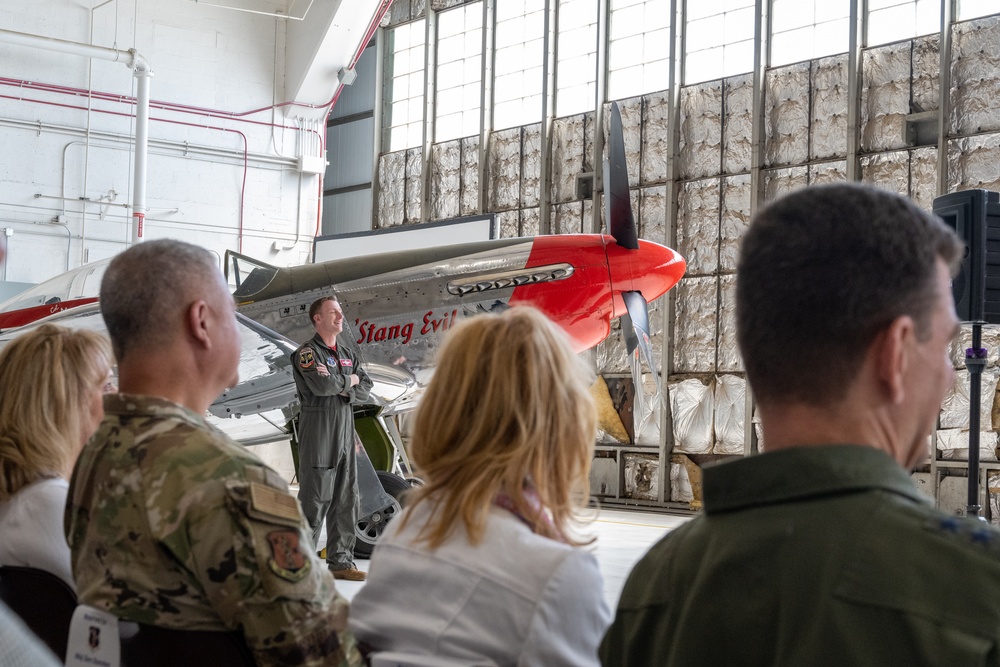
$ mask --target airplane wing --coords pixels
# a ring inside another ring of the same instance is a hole
[[[287,438],[286,425],[299,403],[291,369],[290,354],[298,347],[292,341],[243,315],[237,314],[241,343],[239,374],[241,382],[221,394],[209,408],[208,420],[235,440],[245,445],[261,444]],[[0,348],[12,339],[46,322],[74,329],[84,329],[106,332],[98,303],[91,303],[54,314],[25,326],[3,332],[0,336]],[[370,367],[369,371],[375,382],[372,395],[376,405],[402,404],[406,393],[413,389],[413,379],[393,369]]]

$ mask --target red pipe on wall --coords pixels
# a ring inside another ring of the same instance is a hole
[[[92,98],[105,101],[135,105],[135,98],[126,96],[118,96],[98,91],[88,94],[87,90],[51,84],[46,84],[22,80],[11,79],[6,77],[0,77],[0,84],[24,89],[72,95],[78,97]],[[281,129],[294,130],[302,129],[297,127],[276,123],[239,118],[214,112],[212,113],[199,113],[195,115],[203,115],[214,118],[231,119],[239,122]],[[150,107],[159,109],[184,113],[196,113],[171,108],[170,104],[150,101]],[[21,98],[9,97],[6,99],[23,99]],[[314,130],[308,130],[315,133],[319,136],[319,133]]]
[[[340,83],[331,99],[323,104],[319,104],[291,101],[280,102],[272,105],[239,112],[186,105],[157,100],[150,100],[150,107],[170,111],[238,120],[249,123],[286,129],[299,129],[289,126],[245,119],[246,116],[288,106],[298,106],[306,108],[321,109],[327,108],[327,114],[335,104],[343,87]],[[112,102],[134,105],[137,100],[131,96],[47,83],[42,83],[5,77],[0,77],[0,84],[11,86],[94,98]],[[384,0],[366,30],[365,36],[350,63],[348,69],[353,68],[356,64],[393,0]]]
[[[243,180],[240,200],[238,238],[238,249],[242,252],[243,229],[244,223],[244,206],[245,192],[248,168],[248,141],[246,136],[243,132],[234,129],[160,118],[150,117],[149,121],[154,121],[204,129],[236,133],[242,138],[244,146],[243,151]],[[85,107],[29,98],[8,96],[0,94],[0,99],[8,99],[64,108],[87,111],[130,118],[134,118],[136,114],[99,109],[89,109]]]

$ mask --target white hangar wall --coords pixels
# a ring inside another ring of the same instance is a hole
[[[35,0],[0,4],[0,27],[7,30],[120,49],[135,48],[152,67],[151,98],[150,120],[145,238],[182,238],[221,254],[234,248],[280,265],[305,261],[316,225],[318,176],[296,171],[298,155],[320,155],[320,119],[307,117],[308,109],[270,107],[284,99],[286,20],[180,0],[118,0],[89,9],[68,0]],[[132,144],[135,79],[125,65],[0,42],[0,227],[11,230],[4,280],[36,283],[86,262],[111,256],[128,247],[132,182]],[[265,111],[238,116],[257,108]]]

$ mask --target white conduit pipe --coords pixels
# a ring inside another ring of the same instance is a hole
[[[150,80],[152,71],[147,61],[133,49],[127,51],[0,29],[0,42],[43,49],[91,58],[123,63],[134,72],[137,82],[136,124],[135,131],[135,154],[131,240],[134,244],[143,240],[143,226],[146,210],[146,174],[148,149],[149,99]]]
[[[148,146],[149,103],[149,93],[151,72],[136,68],[134,72],[137,80],[137,96],[135,138],[136,149],[135,153],[131,239],[133,244],[142,241],[144,220],[146,212],[146,181]]]
[[[0,127],[9,127],[36,132],[47,132],[72,136],[86,137],[88,134],[93,137],[115,143],[132,142],[132,137],[115,133],[61,125],[16,119],[0,116]],[[237,161],[232,163],[242,166],[244,157],[244,151],[181,141],[161,140],[153,139],[148,142],[155,149],[162,149],[160,154],[165,155],[179,152],[185,156],[192,155],[208,156],[214,158],[218,157]],[[295,171],[297,158],[285,158],[263,153],[248,153],[248,161],[261,165],[274,165]]]

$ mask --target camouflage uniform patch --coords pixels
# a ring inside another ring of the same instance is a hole
[[[299,533],[292,530],[277,530],[268,533],[267,538],[271,546],[271,557],[268,561],[268,565],[275,574],[289,581],[298,582],[308,574],[311,564],[305,557],[299,547]]]

